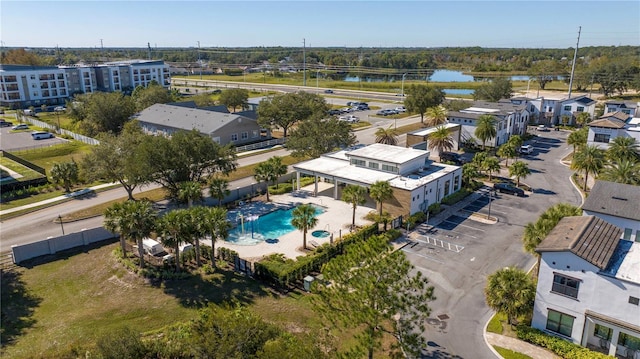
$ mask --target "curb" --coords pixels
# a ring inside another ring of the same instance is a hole
[[[494,355],[498,358],[504,359],[495,349],[489,342],[486,335],[489,322],[491,321],[496,314],[495,311],[489,318],[486,322],[483,329],[483,339],[488,348],[492,351]]]

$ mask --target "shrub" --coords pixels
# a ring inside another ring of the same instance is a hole
[[[600,353],[592,351],[588,349],[554,336],[549,335],[537,329],[522,325],[517,327],[517,337],[520,339],[535,345],[543,347],[552,351],[563,358],[568,359],[600,359],[611,358],[610,356]]]
[[[452,205],[458,202],[463,199],[467,196],[473,192],[465,188],[462,188],[462,189],[452,194],[447,196],[442,199],[442,203],[446,205]]]
[[[440,203],[434,203],[428,207],[429,212],[433,215],[435,215],[439,214],[442,210]]]

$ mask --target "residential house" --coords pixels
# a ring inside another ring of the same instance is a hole
[[[584,95],[584,96],[575,97],[558,101],[554,114],[552,123],[557,125],[560,124],[574,125],[577,116],[581,113],[585,112],[589,114],[589,119],[594,117],[596,101]]]
[[[318,193],[318,180],[321,179],[333,183],[333,199],[339,199],[343,185],[348,184],[363,186],[368,188],[377,181],[388,181],[393,190],[393,198],[384,202],[384,209],[394,216],[412,214],[421,211],[427,211],[428,207],[435,203],[440,203],[443,198],[456,192],[462,188],[462,167],[454,166],[429,161],[429,151],[375,143],[367,146],[359,145],[335,152],[325,154],[318,158],[292,165],[297,175],[298,189],[301,175],[315,176],[316,182],[314,193]]]
[[[623,231],[622,239],[633,241],[640,242],[640,187],[626,184],[597,180],[595,183],[582,207],[584,215],[591,215],[596,216],[622,229]]]
[[[532,323],[533,327],[580,345],[601,351],[607,354],[636,358],[636,351],[640,349],[640,243],[628,241],[620,238],[623,231],[614,225],[594,216],[564,217],[535,250],[541,255]]]
[[[606,101],[604,108],[604,114],[614,113],[619,111],[628,115],[631,117],[640,117],[640,102],[622,101]]]
[[[613,113],[609,113],[604,115],[598,119],[588,123],[588,130],[587,145],[595,145],[600,148],[607,149],[611,141],[617,137],[631,137],[640,143],[640,126],[637,125],[640,123],[637,118],[632,118],[628,115],[620,111]]]
[[[486,142],[485,146],[492,147],[497,147],[506,142],[513,135],[525,135],[529,119],[528,104],[515,104],[508,100],[502,100],[498,102],[475,101],[469,108],[458,111],[450,111],[447,116],[447,122],[461,125],[460,136],[460,140],[464,143],[470,142],[482,146],[482,142],[476,138],[475,131],[478,119],[485,114],[491,115],[495,118],[496,137]]]
[[[406,147],[410,147],[416,149],[427,150],[429,146],[428,141],[430,136],[433,132],[437,130],[437,127],[426,128],[417,130],[407,133],[406,143]],[[460,150],[461,125],[453,123],[447,123],[441,126],[448,128],[453,144],[453,150]],[[436,152],[431,154],[435,156],[440,155]],[[435,149],[430,150],[434,151]]]
[[[205,135],[209,136],[216,142],[222,145],[232,144],[239,145],[254,143],[270,139],[271,135],[269,131],[260,127],[257,123],[255,116],[250,117],[239,113],[230,113],[221,111],[168,104],[155,104],[140,112],[137,118],[144,132],[149,134],[170,136],[177,131],[188,131],[195,129]]]

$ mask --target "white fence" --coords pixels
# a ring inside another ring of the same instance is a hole
[[[243,152],[260,149],[276,145],[284,144],[285,142],[285,138],[280,138],[278,139],[274,139],[257,143],[240,146],[235,147],[237,153],[238,152]]]
[[[102,227],[99,227],[57,237],[50,238],[40,241],[22,245],[16,245],[12,246],[13,263],[18,264],[26,260],[46,255],[51,255],[69,249],[87,245],[116,237],[116,235],[108,231]]]
[[[49,124],[31,117],[26,116],[22,116],[22,122],[28,122],[36,126],[53,130],[53,132],[59,132],[60,134],[69,136],[77,140],[87,144],[93,145],[97,145],[101,142],[93,138],[82,135],[63,129],[57,129],[57,126]]]

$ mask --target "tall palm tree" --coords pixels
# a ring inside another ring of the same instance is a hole
[[[512,144],[515,149],[519,149],[524,143],[524,142],[523,138],[519,135],[513,135],[508,139],[507,143],[508,143]]]
[[[470,186],[473,180],[477,178],[478,176],[478,171],[477,166],[473,163],[465,163],[462,167],[462,177],[463,181],[466,186]]]
[[[122,237],[133,241],[137,244],[140,261],[140,267],[144,268],[144,254],[143,239],[149,236],[154,229],[157,215],[150,201],[127,201],[120,203],[116,203],[105,210],[104,228],[112,232],[119,233],[121,237],[121,245],[123,249],[123,254],[126,253]]]
[[[299,206],[293,210],[291,224],[297,229],[303,231],[303,248],[307,249],[306,241],[306,237],[308,230],[316,226],[318,220],[315,216],[316,212],[315,208],[309,204],[305,204]]]
[[[515,176],[517,180],[517,186],[519,186],[520,182],[519,182],[521,178],[526,178],[531,172],[526,163],[521,161],[515,161],[509,169],[510,176]]]
[[[508,168],[508,162],[509,158],[515,157],[517,152],[516,153],[516,148],[513,143],[507,142],[502,145],[498,148],[497,155],[506,159],[506,162],[505,164]]]
[[[639,147],[637,142],[635,138],[629,137],[624,137],[620,136],[615,138],[610,142],[609,147],[606,152],[607,157],[612,161],[616,162],[620,160],[628,160],[634,162],[638,162],[639,158]]]
[[[640,163],[635,163],[626,159],[622,159],[616,163],[606,167],[598,177],[600,179],[613,182],[634,185],[640,185]]]
[[[277,180],[282,176],[287,173],[287,165],[283,164],[282,157],[278,156],[274,156],[265,161],[268,165],[269,180],[278,188]]]
[[[178,198],[182,201],[187,202],[189,208],[192,207],[194,202],[203,200],[202,188],[198,182],[189,181],[187,182],[183,182],[179,184],[178,194]]]
[[[571,132],[567,138],[567,144],[572,145],[573,147],[572,155],[575,155],[575,152],[578,147],[585,146],[587,143],[588,132],[588,128],[581,128],[583,129]]]
[[[492,178],[492,173],[500,171],[500,163],[498,159],[498,158],[491,156],[493,157],[488,157],[484,160],[482,164],[482,168],[488,173],[489,177],[489,181],[491,182]]]
[[[371,185],[370,190],[370,197],[380,204],[380,209],[379,214],[382,218],[383,210],[383,202],[388,199],[390,199],[393,195],[393,190],[390,185],[388,181],[377,181]]]
[[[218,206],[221,206],[221,202],[224,198],[230,194],[228,187],[229,183],[226,179],[219,177],[212,177],[209,182],[209,192],[211,197],[218,200]]]
[[[510,267],[499,270],[488,277],[488,281],[485,290],[485,298],[488,306],[495,310],[506,314],[510,325],[516,324],[517,317],[528,313],[532,310],[534,302],[536,290],[536,286],[527,273],[514,267]]]
[[[188,217],[186,223],[185,233],[190,235],[191,241],[194,245],[197,267],[201,267],[201,262],[200,239],[205,237],[209,232],[210,228],[207,222],[207,215],[208,207],[200,206],[188,208]]]
[[[480,116],[476,122],[476,128],[474,132],[475,136],[482,141],[483,145],[483,151],[485,148],[486,142],[496,137],[497,133],[496,127],[495,125],[496,121],[493,115],[485,114]]]
[[[211,206],[203,209],[203,223],[206,234],[209,234],[211,238],[212,248],[212,264],[215,268],[215,242],[219,239],[225,239],[228,235],[230,225],[227,219],[227,211],[220,207],[211,208]]]
[[[352,217],[352,221],[351,228],[355,228],[355,217],[356,209],[358,205],[362,205],[366,203],[366,197],[367,191],[365,187],[354,185],[347,185],[343,191],[341,199],[346,202],[352,204],[352,210],[353,208]]]
[[[181,209],[173,210],[167,213],[158,219],[156,227],[156,231],[161,237],[161,243],[165,246],[173,248],[175,255],[175,261],[176,271],[180,272],[180,261],[179,254],[180,256],[179,246],[181,242],[181,235],[184,231],[183,228],[186,221],[185,216],[187,210]]]
[[[440,155],[443,152],[452,150],[454,146],[454,142],[450,132],[445,126],[438,126],[428,137],[428,147],[430,151],[436,149]]]
[[[596,146],[594,145],[589,145],[580,148],[573,158],[571,165],[571,169],[578,170],[583,170],[585,174],[584,185],[583,191],[587,191],[588,173],[598,174],[604,165],[604,151]]]
[[[444,106],[440,105],[428,108],[426,112],[427,120],[426,125],[430,127],[437,126],[441,125],[446,123],[447,117],[448,112]]]
[[[382,128],[378,128],[375,133],[376,139],[375,137],[375,142],[378,143],[390,145],[397,145],[398,141],[398,132],[396,129],[392,129],[390,125],[387,129]]]
[[[264,182],[262,181],[268,182],[269,178],[270,178],[268,164],[265,162],[260,162],[254,169],[254,174],[253,176],[258,183]],[[270,201],[269,196],[269,187],[267,183],[266,190],[266,201],[268,202]]]

